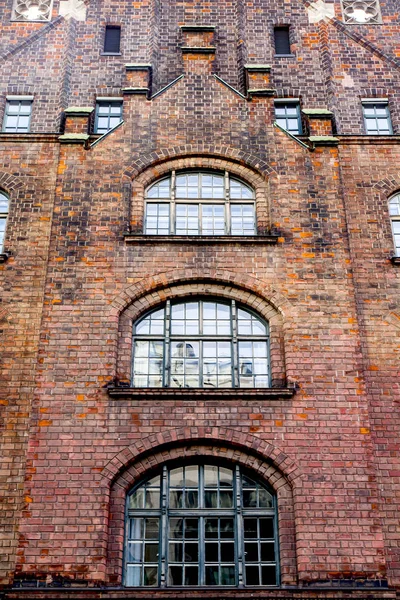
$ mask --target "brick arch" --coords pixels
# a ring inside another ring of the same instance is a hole
[[[14,192],[21,189],[25,187],[25,185],[22,179],[4,171],[0,171],[0,189],[12,196]]]
[[[123,292],[116,297],[111,304],[110,317],[115,319],[132,303],[145,295],[157,293],[163,291],[160,297],[165,299],[168,292],[173,287],[189,283],[202,283],[203,285],[216,284],[220,286],[228,286],[239,289],[244,293],[243,300],[246,304],[245,293],[252,294],[259,297],[259,302],[266,301],[283,315],[289,315],[293,309],[290,301],[276,290],[268,283],[249,275],[245,275],[221,269],[198,269],[194,268],[189,275],[186,269],[168,271],[144,278],[126,288]]]
[[[385,194],[388,201],[390,197],[400,192],[400,176],[394,176],[392,177],[388,177],[381,180],[373,184],[373,188],[377,189],[381,193]]]
[[[255,155],[233,147],[197,143],[199,144],[190,144],[169,148],[165,148],[145,154],[135,161],[124,173],[125,177],[131,179],[135,178],[141,173],[150,167],[155,168],[165,162],[174,161],[178,164],[181,161],[213,159],[216,165],[218,161],[229,163],[232,168],[235,163],[256,173],[265,177],[276,171],[267,163]],[[186,168],[181,166],[173,168]]]
[[[136,161],[129,171],[125,172],[123,178],[131,186],[130,231],[139,233],[143,232],[143,226],[145,201],[145,189],[153,182],[174,170],[191,169],[201,169],[227,171],[246,182],[254,189],[257,213],[257,228],[260,233],[269,231],[271,227],[269,181],[272,170],[267,164],[253,156],[234,149],[219,148],[211,149],[206,149],[202,152],[194,152],[190,145],[168,150],[163,150],[146,155]]]
[[[113,319],[118,319],[118,338],[115,353],[116,358],[115,377],[120,381],[129,382],[131,375],[132,351],[132,324],[143,314],[170,299],[194,296],[209,296],[233,299],[251,308],[269,323],[270,333],[271,381],[273,388],[287,385],[287,379],[284,337],[284,316],[287,318],[291,308],[286,298],[282,298],[272,287],[252,277],[222,271],[206,273],[202,269],[188,277],[186,270],[166,272],[139,282],[128,289],[113,304]]]
[[[295,585],[297,581],[295,547],[296,543],[294,490],[300,487],[302,473],[294,461],[273,445],[250,434],[241,433],[230,429],[190,427],[168,431],[151,436],[136,443],[117,454],[106,466],[102,473],[104,483],[110,487],[108,553],[108,582],[117,585],[122,584],[122,574],[125,520],[125,502],[127,492],[145,475],[171,461],[183,461],[201,457],[211,457],[228,462],[239,464],[254,472],[255,476],[268,482],[276,493],[278,504],[278,529],[281,552],[280,561],[282,585]]]

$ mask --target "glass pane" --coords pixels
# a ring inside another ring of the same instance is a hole
[[[133,565],[128,565],[127,568],[127,574],[126,585],[129,587],[137,587],[141,585],[142,584],[141,579],[141,567],[131,566]]]
[[[245,543],[245,558],[246,562],[259,562],[258,544],[259,543]]]
[[[249,586],[256,585],[260,585],[259,568],[258,566],[246,566],[245,573],[246,581],[246,585]]]
[[[142,561],[142,552],[143,544],[141,543],[130,543],[128,544],[127,555],[127,561],[130,562],[137,562],[137,563]]]
[[[185,545],[185,551],[184,558],[185,562],[197,562],[198,560],[198,543],[190,543],[186,542]]]
[[[207,539],[210,538],[218,538],[218,519],[214,518],[206,518],[205,521],[205,536]]]
[[[159,536],[159,519],[157,518],[146,518],[145,521],[145,539],[154,539],[158,540]]]
[[[272,518],[260,518],[260,538],[265,539],[274,539],[274,535],[273,520]]]
[[[218,562],[219,560],[219,546],[218,542],[213,542],[215,543],[206,543],[205,546],[205,561],[208,562]]]
[[[146,543],[145,545],[144,556],[144,562],[146,563],[150,563],[157,562],[158,560],[158,544],[150,544]]]
[[[204,474],[205,486],[210,487],[216,487],[218,484],[218,467],[215,466],[205,465],[204,470]]]
[[[0,211],[1,213],[5,213],[8,212],[9,201],[7,196],[4,193],[3,195],[0,191]]]
[[[186,566],[185,569],[185,585],[187,586],[191,586],[198,585],[199,581],[198,580],[198,567],[192,566]]]
[[[144,586],[153,586],[153,587],[158,585],[158,568],[154,566],[152,567],[144,567],[144,580],[143,582]]]
[[[261,561],[266,562],[274,562],[275,558],[275,550],[274,543],[265,543],[261,544]]]
[[[172,542],[174,543],[169,543],[169,561],[172,562],[182,562],[183,558],[183,543],[178,543]]]
[[[229,539],[234,538],[234,520],[231,518],[222,518],[220,521],[220,529],[221,539]]]
[[[219,585],[219,571],[218,566],[206,566],[205,569],[206,581],[206,585],[214,586]]]
[[[234,543],[221,543],[220,550],[221,548],[221,562],[233,562],[234,560]]]
[[[244,518],[244,537],[245,539],[256,538],[258,537],[257,526],[257,519],[255,518]]]
[[[220,573],[220,585],[235,585],[235,570],[233,566],[221,566]]]
[[[170,567],[169,570],[169,577],[168,577],[170,586],[171,585],[182,585],[183,579],[183,568],[181,567]]]
[[[183,537],[183,519],[181,518],[171,518],[169,522],[169,537],[172,539],[182,539]]]
[[[262,577],[262,585],[276,585],[277,581],[276,580],[276,567],[274,566],[263,566],[261,567]]]
[[[140,540],[143,539],[144,533],[144,520],[140,518],[130,519],[130,539],[136,539]]]
[[[182,467],[178,468],[177,468],[170,471],[170,486],[173,487],[183,487],[184,483],[184,470]]]

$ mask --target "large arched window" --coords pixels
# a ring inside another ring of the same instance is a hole
[[[146,192],[146,202],[145,233],[149,235],[201,235],[210,236],[233,235],[255,235],[256,231],[254,196],[253,190],[245,184],[237,179],[231,177],[228,173],[204,172],[189,172],[177,173],[173,172],[170,176],[152,185]]]
[[[4,240],[7,221],[9,206],[9,198],[4,192],[0,191],[0,253],[3,252],[4,244]]]
[[[131,587],[149,586],[160,587],[187,586],[276,586],[278,582],[278,566],[276,511],[276,497],[266,484],[257,480],[237,466],[218,466],[214,464],[189,464],[185,466],[167,467],[133,489],[128,496],[125,554],[125,585]]]
[[[395,248],[395,252],[396,256],[400,256],[400,193],[393,196],[389,202],[389,211],[391,218],[391,222],[394,241]]]
[[[247,388],[265,388],[270,386],[269,368],[268,325],[256,315],[234,301],[226,302],[210,298],[194,298],[189,300],[173,302],[168,300],[165,305],[147,314],[134,324],[133,333],[133,367],[132,386],[137,387],[226,388],[236,387]]]

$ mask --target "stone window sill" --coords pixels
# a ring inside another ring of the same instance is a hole
[[[390,257],[392,258],[390,259],[393,265],[400,265],[400,256],[392,256],[394,257]]]
[[[193,388],[135,388],[119,386],[109,386],[107,389],[109,396],[116,399],[128,398],[135,399],[146,399],[175,400],[179,399],[190,400],[225,400],[225,401],[261,399],[270,400],[290,398],[295,394],[295,387],[273,388],[223,388],[215,389]]]
[[[242,244],[276,244],[279,239],[279,235],[266,235],[244,236],[233,236],[229,235],[221,236],[198,236],[170,235],[166,236],[162,235],[150,235],[125,233],[124,238],[126,243],[134,244],[136,243],[140,244],[147,243],[155,244],[176,243],[181,244],[187,242],[193,244]]]

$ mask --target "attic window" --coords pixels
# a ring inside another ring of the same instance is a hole
[[[380,9],[378,0],[342,0],[342,5],[344,20],[345,23],[350,24],[378,24],[382,22],[381,20]]]
[[[36,22],[45,21],[49,21],[51,17],[52,0],[15,0],[12,19],[18,21],[32,21]]]

